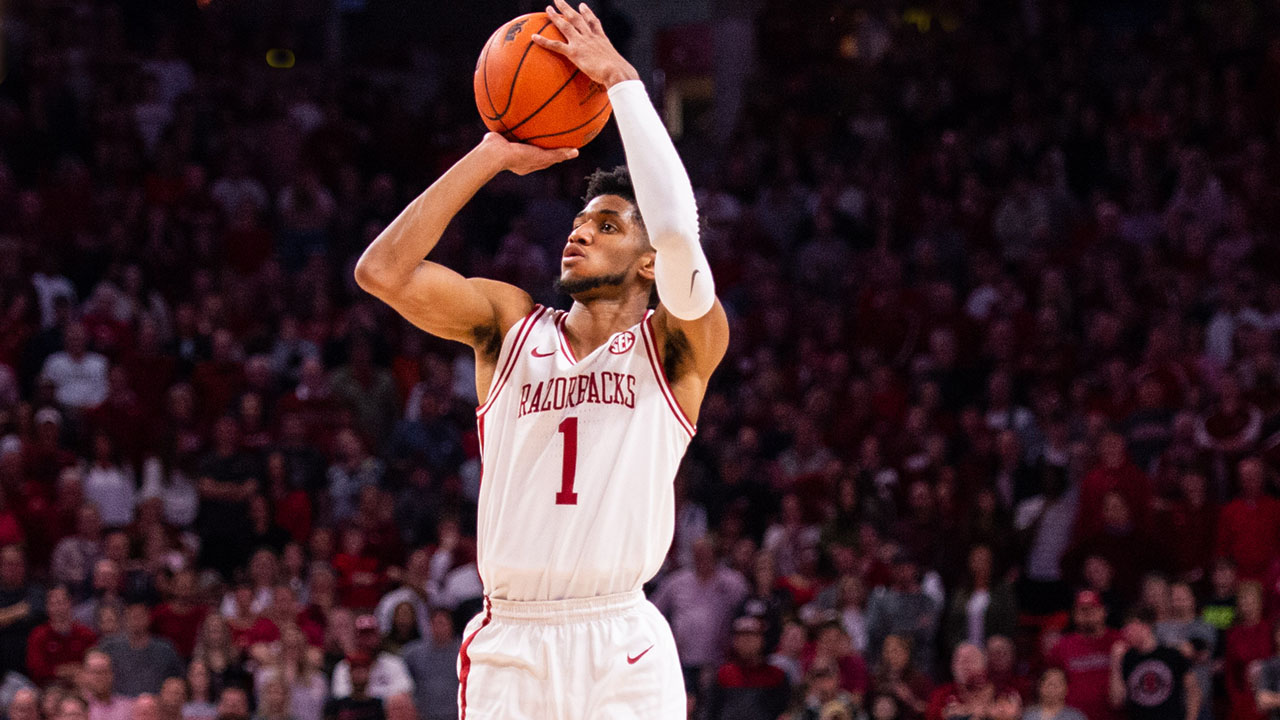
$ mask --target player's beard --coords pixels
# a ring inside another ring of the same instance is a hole
[[[565,280],[562,275],[555,280],[554,286],[557,291],[572,296],[587,292],[604,287],[620,287],[625,283],[628,276],[627,271],[611,275],[601,275],[593,277],[572,279]]]

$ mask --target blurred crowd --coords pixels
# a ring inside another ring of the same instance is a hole
[[[731,133],[695,112],[679,142],[699,194],[704,243],[734,329],[731,351],[712,382],[677,487],[677,533],[668,561],[648,594],[673,624],[694,717],[713,720],[1280,718],[1280,499],[1280,250],[1280,1],[1262,0],[1115,4],[1045,0],[967,0],[922,4],[757,2],[758,65]],[[278,2],[9,1],[0,81],[0,704],[9,720],[436,720],[456,717],[458,630],[482,604],[473,531],[479,476],[472,357],[413,329],[351,282],[355,257],[392,217],[481,136],[470,98],[471,38],[405,38],[375,43],[391,3]],[[526,178],[498,177],[459,216],[437,250],[439,260],[466,273],[514,282],[551,304],[557,259],[589,170],[621,160],[616,135],[605,134],[575,162]],[[263,47],[294,48],[297,66],[279,59],[263,62]]]

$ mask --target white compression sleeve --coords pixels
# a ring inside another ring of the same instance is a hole
[[[672,315],[683,320],[692,320],[704,316],[715,303],[715,287],[710,268],[700,244],[696,201],[690,180],[671,140],[639,79],[616,83],[608,92],[623,143],[637,203],[652,245],[656,251],[655,270],[657,291],[662,304]]]

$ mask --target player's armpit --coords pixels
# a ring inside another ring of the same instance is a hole
[[[365,289],[380,298],[417,327],[435,336],[467,344],[475,349],[478,358],[496,358],[507,330],[532,310],[533,302],[528,293],[507,283],[479,278],[468,278],[438,263],[423,260],[402,284],[392,287],[362,283]]]
[[[729,343],[729,325],[726,312],[717,298],[708,312],[694,320],[683,320],[670,313],[660,301],[652,317],[656,337],[669,382],[674,386],[682,385],[686,381],[696,381],[698,388],[697,401],[701,401],[701,394],[714,371],[726,354]],[[686,411],[694,409],[686,406]],[[680,388],[676,387],[678,397]]]

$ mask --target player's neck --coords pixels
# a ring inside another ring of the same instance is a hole
[[[608,341],[613,334],[632,327],[643,319],[647,309],[647,296],[631,295],[618,298],[594,298],[587,300],[575,300],[565,321],[566,331],[572,344],[581,357]]]

